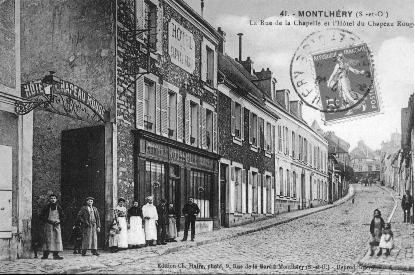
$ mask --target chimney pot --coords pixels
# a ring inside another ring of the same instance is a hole
[[[270,71],[268,67],[267,70],[268,71]]]
[[[242,59],[242,39],[243,33],[239,33],[237,34],[239,37],[239,60],[241,63]]]

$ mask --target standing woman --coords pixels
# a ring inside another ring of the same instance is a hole
[[[115,210],[116,211],[116,215],[119,226],[121,229],[118,235],[118,248],[123,249],[127,249],[128,247],[128,236],[127,219],[126,221],[127,214],[127,210],[125,206],[124,207],[125,201],[125,199],[121,197],[118,201],[118,205]]]
[[[177,228],[176,224],[177,214],[173,204],[171,203],[169,204],[168,213],[168,223],[166,237],[167,241],[172,242],[178,242],[174,239],[177,237]]]
[[[137,248],[141,246],[145,245],[145,235],[143,227],[142,218],[142,209],[139,205],[139,201],[134,201],[133,205],[128,211],[128,216],[129,220],[130,228],[128,232],[128,244],[132,246],[132,248]]]

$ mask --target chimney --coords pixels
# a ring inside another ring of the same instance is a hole
[[[272,100],[274,91],[273,90],[273,83],[272,72],[271,72],[268,67],[265,71],[263,67],[262,70],[259,72],[254,72],[254,73],[258,79],[254,81],[256,85],[262,92],[266,94],[267,94]]]
[[[289,95],[290,91],[286,89],[282,90],[277,90],[276,93],[276,99],[279,104],[282,105],[285,110],[289,112],[290,110]]]
[[[299,118],[302,119],[302,106],[303,102],[298,100],[292,100],[294,101],[290,101],[290,109],[291,113],[292,113]]]
[[[220,51],[223,55],[225,52],[225,47],[226,37],[226,33],[220,28],[222,27],[218,27],[218,33],[219,33],[221,37],[221,41],[219,43],[219,53]]]
[[[203,19],[204,5],[204,0],[201,0],[201,16]]]
[[[237,34],[239,37],[239,62],[242,62],[242,39],[243,33],[239,33]]]
[[[246,61],[242,61],[242,60],[239,61],[240,63],[245,69],[246,70],[252,75],[253,73],[253,61],[249,58],[251,57],[247,57]]]

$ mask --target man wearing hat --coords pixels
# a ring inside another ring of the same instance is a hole
[[[154,245],[154,241],[158,240],[157,239],[157,224],[158,216],[156,207],[153,204],[153,198],[150,196],[146,198],[146,204],[142,207],[142,211],[145,222],[144,226],[145,230],[145,234],[146,244],[149,245]]]
[[[43,239],[44,240],[43,247],[43,257],[40,259],[47,259],[50,252],[54,253],[53,254],[53,259],[60,260],[64,258],[58,255],[59,252],[63,251],[60,222],[61,223],[63,219],[63,212],[61,208],[57,203],[57,199],[56,195],[52,194],[49,197],[49,204],[42,210],[40,218],[44,224]]]
[[[82,232],[83,237],[82,240],[82,256],[86,256],[86,250],[90,249],[93,255],[99,256],[99,253],[97,251],[97,235],[100,231],[101,224],[100,223],[100,217],[97,208],[93,206],[94,198],[92,197],[87,197],[86,200],[87,205],[82,206],[78,214],[78,218],[81,222]]]
[[[155,208],[157,208],[158,220],[158,239],[157,244],[162,245],[166,245],[166,225],[168,225],[169,219],[168,212],[168,208],[166,204],[166,200],[165,199],[161,199],[160,204]]]

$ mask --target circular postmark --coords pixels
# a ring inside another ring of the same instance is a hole
[[[362,41],[357,35],[349,31],[341,29],[325,29],[325,30],[313,32],[305,38],[296,50],[291,60],[290,69],[290,74],[291,82],[296,92],[302,101],[308,106],[324,113],[326,120],[332,120],[341,119],[347,116],[354,116],[364,114],[368,112],[379,111],[379,106],[375,89],[373,61],[371,52],[367,44]]]

